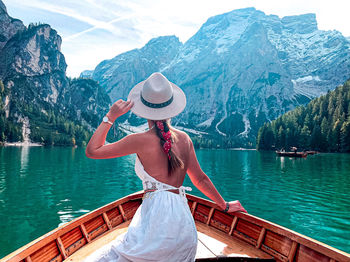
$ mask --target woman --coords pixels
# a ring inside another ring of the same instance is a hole
[[[131,90],[127,101],[119,100],[113,104],[110,110],[93,135],[86,149],[86,155],[91,158],[99,159],[119,157],[131,154],[136,154],[135,171],[142,181],[145,194],[143,202],[136,212],[130,224],[126,235],[116,240],[92,254],[85,261],[194,261],[197,247],[197,233],[194,221],[188,206],[184,191],[192,189],[182,186],[186,173],[197,188],[216,203],[225,212],[246,211],[238,201],[225,202],[205,173],[200,168],[191,139],[187,134],[170,126],[169,120],[183,111],[186,104],[186,96],[180,88],[166,79],[161,73],[154,73],[146,80],[138,84]],[[130,110],[139,116],[148,120],[149,130],[142,133],[131,134],[114,143],[105,145],[105,141],[108,131],[115,120]]]

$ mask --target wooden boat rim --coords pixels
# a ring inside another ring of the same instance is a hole
[[[24,259],[36,250],[42,247],[39,245],[50,241],[53,241],[68,232],[80,225],[88,221],[92,218],[100,215],[109,210],[132,200],[137,200],[141,199],[143,195],[143,191],[138,191],[107,204],[81,216],[74,219],[73,220],[62,225],[41,236],[20,248],[10,253],[0,260],[1,262],[10,261],[18,261]],[[350,259],[350,254],[333,247],[314,239],[301,234],[282,226],[255,216],[254,215],[238,212],[228,213],[231,216],[239,218],[259,226],[279,235],[286,237],[295,242],[303,245],[322,254],[326,253],[330,258],[342,261],[346,257]],[[188,199],[192,201],[212,208],[211,214],[216,210],[221,211],[217,204],[209,200],[196,196],[190,194],[186,194]]]

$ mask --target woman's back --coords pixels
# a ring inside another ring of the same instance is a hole
[[[157,180],[163,183],[171,185],[175,187],[180,187],[183,183],[186,173],[188,165],[189,160],[190,148],[191,141],[187,134],[181,131],[171,127],[173,141],[171,150],[183,161],[184,167],[182,168],[178,168],[173,172],[169,176],[168,171],[168,166],[167,155],[165,155],[159,139],[154,128],[152,129],[146,132],[138,135],[142,136],[143,145],[141,149],[138,154],[140,160],[143,165],[146,172]]]

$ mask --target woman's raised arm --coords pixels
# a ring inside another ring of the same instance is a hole
[[[141,139],[139,134],[133,134],[129,135],[114,143],[109,144],[105,145],[106,136],[111,126],[112,125],[108,123],[102,122],[96,130],[90,140],[86,148],[86,156],[90,158],[99,159],[112,158],[119,157],[135,153],[137,153],[141,141],[139,140]],[[113,122],[120,116],[124,114],[130,110],[134,103],[128,101],[119,100],[113,104],[110,110],[107,114],[109,120]]]
[[[190,153],[188,166],[187,173],[189,175],[190,179],[195,186],[205,195],[215,202],[215,203],[219,205],[221,209],[225,210],[226,206],[226,202],[225,201],[215,187],[210,179],[202,170],[198,162],[193,145],[192,141],[190,141]],[[238,211],[247,212],[240,203],[238,200],[229,202],[229,208],[228,212],[234,212]]]

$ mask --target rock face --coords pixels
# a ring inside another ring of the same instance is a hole
[[[166,66],[172,61],[179,51],[179,50],[182,45],[178,38],[174,36],[166,36],[150,40],[142,49],[135,49],[120,55],[112,59],[101,62],[95,69],[92,76],[94,80],[98,80],[100,85],[104,87],[112,99],[123,97],[126,97],[132,86],[148,77],[153,72],[158,71]]]
[[[194,36],[182,45],[175,36],[152,39],[145,47],[127,52],[100,63],[94,71],[93,76],[106,90],[112,99],[126,98],[129,91],[136,83],[143,80],[156,70],[161,72],[185,91],[188,103],[184,113],[174,119],[173,123],[209,133],[219,139],[223,138],[227,146],[254,146],[258,129],[264,122],[272,120],[299,105],[307,103],[311,99],[324,93],[342,83],[350,76],[350,43],[340,32],[318,30],[315,15],[309,14],[279,18],[274,15],[267,15],[253,8],[245,8],[209,18]]]
[[[74,138],[74,129],[87,136],[84,129],[90,129],[98,125],[102,116],[109,109],[110,99],[104,89],[100,88],[96,82],[90,79],[70,79],[66,77],[66,70],[67,66],[64,56],[61,52],[61,46],[62,40],[56,31],[46,24],[31,24],[26,28],[20,20],[9,17],[4,4],[0,1],[0,80],[4,87],[0,91],[0,127],[8,127],[6,131],[0,129],[0,143],[10,137],[8,133],[15,128],[19,128],[19,124],[23,123],[25,118],[29,127],[36,130],[30,134],[35,134],[35,138],[43,138],[41,142],[45,142],[45,136],[51,143],[53,139],[51,133],[57,133],[57,129],[61,129],[66,141],[74,140],[82,142],[82,139]],[[55,141],[64,141],[55,135]],[[11,137],[19,137],[12,133]],[[12,124],[14,128],[8,128]]]
[[[62,101],[60,101],[68,115],[72,116],[76,119],[83,122],[91,127],[96,127],[100,124],[102,117],[106,114],[108,109],[110,105],[110,99],[105,90],[98,85],[95,80],[87,79],[74,79],[70,81],[68,88],[64,89],[62,96],[61,94]]]
[[[13,18],[8,15],[6,7],[2,1],[0,0],[0,51],[5,45],[8,40],[19,31],[24,30],[25,26],[23,25],[22,21]]]
[[[30,25],[27,29],[20,31],[9,40],[3,48],[0,54],[0,76],[3,80],[6,87],[12,90],[11,95],[13,98],[22,99],[28,102],[36,103],[40,101],[45,101],[51,104],[56,104],[58,97],[63,89],[67,88],[68,83],[65,72],[67,66],[63,55],[60,51],[61,45],[61,38],[56,31],[46,24],[40,25]]]

